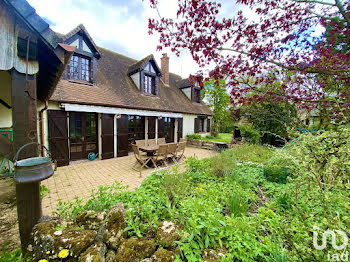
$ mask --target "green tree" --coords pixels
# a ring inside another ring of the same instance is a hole
[[[217,80],[213,79],[209,79],[209,81],[204,82],[204,88],[202,94],[208,106],[211,108],[215,115],[214,115],[212,124],[211,129],[211,135],[216,136],[218,135],[220,128],[220,124],[227,115],[227,112],[230,105],[230,99],[226,89],[225,80],[221,79]]]
[[[220,123],[220,133],[232,133],[234,128],[235,122],[234,109],[232,105],[231,105],[225,113],[223,118],[222,119]]]
[[[255,129],[259,130],[263,137],[263,143],[267,143],[271,144],[276,137],[278,137],[284,140],[287,139],[292,131],[299,127],[299,123],[298,110],[294,104],[283,101],[263,101],[258,103],[254,102],[249,105],[245,105],[241,107],[241,115],[248,119],[253,125]]]

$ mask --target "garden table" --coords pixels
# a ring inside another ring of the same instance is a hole
[[[154,156],[154,154],[158,151],[159,147],[159,145],[151,145],[147,146],[139,146],[139,150],[147,153],[147,156]]]

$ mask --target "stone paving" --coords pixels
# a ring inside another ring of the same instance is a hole
[[[76,197],[88,197],[93,189],[97,189],[100,185],[110,185],[119,180],[124,185],[129,185],[130,190],[136,189],[141,183],[154,169],[143,169],[141,178],[138,172],[132,169],[132,168],[136,161],[134,155],[130,155],[123,157],[110,159],[101,161],[102,160],[96,160],[92,162],[81,162],[73,163],[69,166],[59,167],[52,177],[42,182],[42,185],[48,188],[49,192],[44,197],[42,201],[43,215],[51,215],[56,209],[59,200],[65,201],[72,200]],[[194,156],[200,159],[213,156],[216,152],[208,150],[191,147],[187,147],[185,151],[185,156],[187,157]]]

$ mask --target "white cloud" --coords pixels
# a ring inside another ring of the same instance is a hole
[[[52,22],[50,27],[55,31],[65,34],[71,30],[79,24],[84,24],[97,45],[131,57],[136,59],[140,59],[152,53],[156,58],[159,64],[162,53],[167,52],[170,58],[170,71],[187,78],[189,74],[193,74],[199,69],[188,52],[185,52],[178,58],[168,50],[157,52],[158,39],[157,35],[148,35],[148,18],[156,15],[155,11],[149,7],[148,1],[135,1],[130,6],[131,1],[111,1],[107,4],[106,1],[96,1],[80,0],[76,1],[68,0],[27,0],[36,10],[39,15]],[[162,15],[167,16],[174,16],[177,5],[177,0],[171,1],[161,1],[160,8]]]
[[[185,51],[178,57],[167,49],[157,52],[156,48],[158,44],[158,35],[148,35],[148,18],[153,17],[158,18],[156,11],[150,8],[148,0],[93,0],[27,0],[36,10],[39,15],[52,22],[51,27],[54,30],[61,33],[67,33],[79,24],[84,24],[97,45],[136,59],[140,59],[152,53],[160,64],[162,53],[167,52],[170,59],[170,68],[171,72],[178,74],[185,78],[191,74],[195,74],[199,69],[198,65],[194,62],[189,52]],[[159,3],[159,9],[162,16],[167,17],[176,18],[178,0],[161,0]],[[223,0],[222,16],[230,16],[238,10],[237,5],[231,0]]]

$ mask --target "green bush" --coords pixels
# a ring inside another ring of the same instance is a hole
[[[214,139],[217,138],[211,135],[206,135],[205,138],[208,139]]]
[[[257,145],[252,145],[245,144],[235,147],[231,150],[226,150],[227,152],[231,151],[232,157],[237,160],[235,161],[246,162],[252,162],[260,164],[265,163],[272,157],[273,157],[275,150],[272,149],[265,146]]]
[[[164,174],[164,179],[162,185],[162,186],[166,193],[170,201],[174,204],[175,199],[180,200],[184,198],[188,193],[188,192],[190,185],[188,182],[188,178],[186,175],[186,173],[180,172],[178,167],[176,167]]]
[[[257,130],[250,124],[242,124],[238,126],[238,127],[241,132],[241,136],[244,137],[249,144],[259,144],[261,140],[261,135],[258,130]]]
[[[224,151],[220,154],[211,158],[211,165],[214,175],[218,177],[223,177],[227,175],[232,173],[232,172],[236,166],[236,162],[234,158],[232,156],[231,152],[226,150],[227,151]]]
[[[281,183],[285,184],[287,182],[288,170],[284,167],[275,166],[273,167],[268,167],[264,168],[264,176],[268,181],[277,183]]]
[[[199,134],[190,134],[186,136],[188,140],[189,139],[200,139],[203,137]]]

